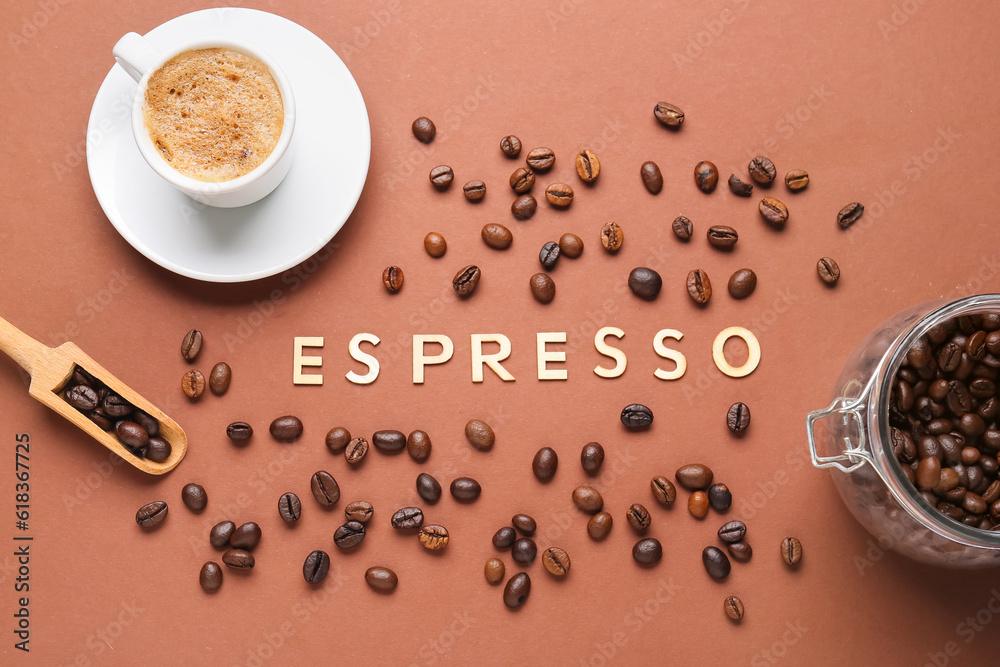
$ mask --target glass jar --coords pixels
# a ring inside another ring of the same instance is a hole
[[[920,562],[954,568],[982,568],[1000,565],[1000,532],[973,528],[947,517],[924,500],[915,486],[904,475],[890,446],[889,401],[894,378],[912,344],[934,326],[959,316],[1000,311],[1000,294],[984,294],[951,301],[938,301],[910,308],[891,318],[859,344],[850,357],[835,386],[834,400],[827,408],[811,412],[807,418],[807,431],[813,465],[818,468],[831,468],[833,480],[845,504],[859,522],[876,538],[879,553],[891,549]]]

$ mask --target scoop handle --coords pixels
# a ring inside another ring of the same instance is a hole
[[[34,374],[35,369],[43,366],[46,360],[53,350],[20,330],[0,316],[0,349],[14,360],[30,374]]]

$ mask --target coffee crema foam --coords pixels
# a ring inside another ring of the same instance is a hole
[[[205,182],[227,181],[249,173],[267,158],[276,145],[282,130],[284,113],[280,92],[267,67],[255,58],[229,48],[208,48],[183,52],[167,62],[149,77],[145,95],[144,124],[157,151],[172,168],[184,175]]]

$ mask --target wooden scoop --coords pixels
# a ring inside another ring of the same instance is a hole
[[[0,349],[13,359],[31,375],[29,394],[73,423],[130,464],[143,471],[152,474],[163,474],[174,468],[186,454],[188,438],[177,423],[101,366],[72,342],[67,342],[56,348],[47,347],[18,329],[0,316]],[[106,432],[63,398],[61,393],[77,366],[159,422],[159,436],[171,444],[171,453],[165,461],[159,463],[135,456],[120,442],[114,431]]]

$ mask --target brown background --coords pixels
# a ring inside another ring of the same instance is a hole
[[[12,362],[1,362],[0,541],[0,656],[43,664],[294,664],[316,659],[391,664],[476,663],[633,664],[639,661],[738,664],[986,664],[994,661],[1000,641],[989,603],[1000,584],[997,571],[953,573],[883,553],[847,512],[826,475],[807,464],[804,414],[827,404],[835,378],[855,343],[887,317],[916,302],[1000,289],[996,62],[1000,54],[995,4],[872,0],[835,3],[723,2],[683,3],[516,2],[247,2],[298,22],[328,42],[351,68],[369,105],[373,150],[367,188],[327,259],[251,285],[206,285],[165,272],[134,251],[109,225],[92,192],[85,161],[86,121],[118,38],[212,3],[19,2],[3,3],[0,261],[0,314],[49,344],[69,337],[183,424],[192,441],[188,457],[174,473],[157,480],[110,461],[108,454],[26,396],[26,379]],[[533,513],[540,525],[539,546],[563,545],[574,560],[570,577],[557,582],[534,562],[529,603],[513,614],[481,576],[493,532],[518,510]],[[696,191],[690,170],[701,158],[716,161],[724,179],[758,153],[770,155],[780,170],[807,168],[813,183],[798,196],[774,187],[793,214],[780,234],[761,223],[752,200]],[[571,210],[559,213],[543,203],[527,223],[512,219],[506,178],[516,164],[500,155],[497,141],[508,132],[558,153],[556,168],[539,183],[565,179],[578,193]],[[479,502],[463,507],[446,496],[426,514],[453,532],[447,552],[434,556],[387,526],[392,510],[417,501],[412,480],[423,469],[443,482],[468,473],[485,486]],[[14,436],[31,435],[31,655],[14,650]],[[691,461],[707,462],[735,493],[730,515],[696,521],[682,505],[665,511],[650,498],[648,479]],[[259,521],[265,533],[251,575],[229,574],[220,593],[207,597],[196,584],[200,563],[219,556],[207,543],[208,528],[222,518]],[[425,429],[435,451],[426,465],[373,453],[359,471],[325,451],[322,435],[335,424],[368,436],[378,428]],[[597,485],[618,522],[606,543],[591,543],[569,493],[586,479],[577,462],[581,445],[601,441],[610,455]],[[187,367],[176,348],[192,326],[207,336],[199,366],[226,359],[236,374],[229,394],[188,405],[176,385]],[[722,583],[708,579],[698,557],[724,519],[745,518],[756,556]],[[760,368],[742,381],[721,376],[709,356],[714,335],[731,324],[750,327],[764,348]],[[586,252],[552,271],[559,293],[548,307],[535,303],[526,289],[540,245],[570,230],[585,238]],[[469,334],[498,332],[511,337],[513,382],[470,382]],[[649,506],[666,555],[655,569],[636,568],[623,510],[636,500]],[[369,536],[355,553],[338,553],[331,538],[343,505],[361,497],[377,506]],[[445,333],[455,341],[455,359],[430,369],[424,386],[412,385],[409,340],[414,333]],[[535,377],[534,336],[539,331],[568,331],[568,381],[540,382]],[[347,342],[358,331],[378,334],[382,374],[371,387],[349,384]],[[291,385],[292,338],[325,335],[323,387]],[[604,323],[622,327],[629,368],[619,380],[597,378],[593,335]],[[652,336],[660,328],[679,328],[689,371],[675,383],[656,380]],[[490,190],[479,206],[429,187],[426,172],[441,162],[454,166],[458,185],[476,177]],[[630,268],[643,264],[661,271],[666,285],[657,302],[641,302],[623,288]],[[328,516],[309,497],[308,477],[319,468],[334,473],[344,492],[340,506]],[[695,309],[682,289],[685,274],[700,266],[715,280],[716,296],[705,310]],[[301,580],[301,561],[314,547],[332,552],[333,574],[313,591]],[[306,434],[296,445],[277,445],[266,433],[270,419],[291,412],[304,418]],[[456,269],[474,261],[485,273],[476,296],[460,303],[447,286]],[[474,416],[493,423],[499,438],[491,454],[472,451],[461,427]],[[167,523],[145,534],[132,521],[136,507],[158,497],[172,503]],[[361,573],[376,562],[394,567],[402,582],[391,597],[370,592]],[[649,404],[657,419],[646,433],[625,433],[617,413],[632,400]],[[530,457],[545,444],[562,456],[556,480],[543,487],[530,474]],[[759,272],[758,291],[740,303],[724,292],[728,274],[745,265]],[[604,165],[597,187],[581,187],[571,157],[589,145]],[[754,421],[745,439],[733,439],[724,426],[725,410],[737,399],[750,404]],[[516,234],[513,248],[499,253],[482,244],[478,229],[490,220],[506,223]],[[738,227],[741,242],[731,255],[711,250],[703,231],[716,222]],[[688,113],[682,132],[664,131],[649,112],[660,99],[677,103]],[[302,495],[305,516],[293,529],[278,520],[275,500],[287,489]],[[209,510],[197,517],[178,501],[187,481],[200,481],[210,494]],[[610,257],[598,246],[598,229],[613,218],[627,233],[623,251]],[[667,185],[655,198],[642,189],[637,168],[647,158],[659,162]],[[788,534],[802,539],[806,557],[794,573],[781,564],[776,545]],[[834,290],[819,283],[813,265],[824,254],[838,259],[845,276]],[[862,222],[844,233],[833,221],[838,208],[855,199],[869,205]],[[225,424],[250,420],[258,434],[244,451],[226,443]],[[436,119],[439,138],[427,148],[413,139],[408,126],[420,114]],[[405,267],[406,287],[395,297],[383,290],[379,274],[388,263]],[[448,237],[449,253],[437,261],[424,254],[420,239],[433,228]],[[686,246],[673,239],[668,223],[681,212],[694,220],[697,236]],[[724,617],[721,600],[733,593],[748,610],[740,626]],[[977,632],[964,622],[977,614],[994,622]]]

